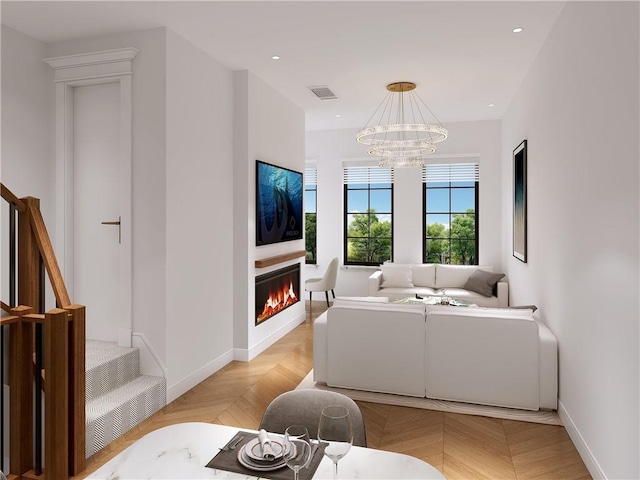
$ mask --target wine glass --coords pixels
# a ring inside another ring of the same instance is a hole
[[[288,467],[294,471],[294,480],[298,480],[299,470],[304,467],[306,467],[311,459],[311,448],[309,436],[307,428],[301,425],[292,425],[285,430],[284,439],[284,459]]]
[[[323,448],[324,454],[332,460],[334,464],[334,480],[338,479],[337,478],[338,461],[346,455],[350,449],[353,442],[353,431],[349,411],[346,407],[334,405],[325,407],[322,411],[318,429],[318,440]]]

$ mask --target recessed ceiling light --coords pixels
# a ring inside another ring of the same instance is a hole
[[[336,114],[335,116],[336,118],[340,118],[341,116],[341,114]]]
[[[496,106],[492,103],[488,104],[489,107],[493,107]]]
[[[514,33],[520,33],[524,30],[523,29],[522,27],[515,27],[517,28],[513,28],[512,31]]]
[[[271,58],[274,60],[279,60],[280,58],[281,57],[277,55],[273,55]]]

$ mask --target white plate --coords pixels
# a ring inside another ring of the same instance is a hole
[[[263,458],[262,447],[257,437],[246,444],[246,455],[252,459],[264,463],[262,462],[268,461]],[[276,440],[271,438],[271,447],[273,451],[275,459],[273,460],[281,459],[283,455],[283,451],[284,449],[283,444],[280,440]]]
[[[241,448],[241,449],[238,453],[238,461],[245,467],[251,470],[258,471],[272,471],[280,469],[286,466],[285,462],[282,458],[274,463],[265,464],[265,463],[260,464],[254,462],[251,458],[247,456],[246,450],[247,444]]]

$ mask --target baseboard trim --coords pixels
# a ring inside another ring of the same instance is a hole
[[[606,476],[588,446],[567,410],[560,400],[558,403],[558,413],[569,436],[574,444],[593,479],[601,479],[606,480]]]
[[[233,360],[235,350],[231,349],[197,370],[183,379],[168,387],[167,392],[167,403],[170,403],[225,366]]]
[[[302,312],[291,321],[281,327],[266,338],[254,346],[248,349],[239,349],[237,348],[233,349],[233,360],[247,362],[253,359],[284,336],[306,320],[306,312]]]

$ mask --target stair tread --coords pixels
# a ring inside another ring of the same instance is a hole
[[[129,354],[135,353],[138,349],[134,347],[119,347],[116,342],[112,342],[93,340],[86,340],[85,349],[85,370],[96,368],[110,361]]]
[[[139,376],[126,384],[97,397],[86,404],[86,410],[87,422],[96,417],[129,401],[139,395],[165,381],[164,377],[146,376]]]
[[[100,396],[124,385],[140,375],[140,353],[138,348],[132,347],[120,347],[114,342],[87,340],[86,345],[86,390],[85,401],[89,403]]]
[[[85,454],[87,458],[95,453],[166,405],[166,381],[165,377],[147,376],[139,376],[126,384],[99,396],[86,404],[86,449]]]

